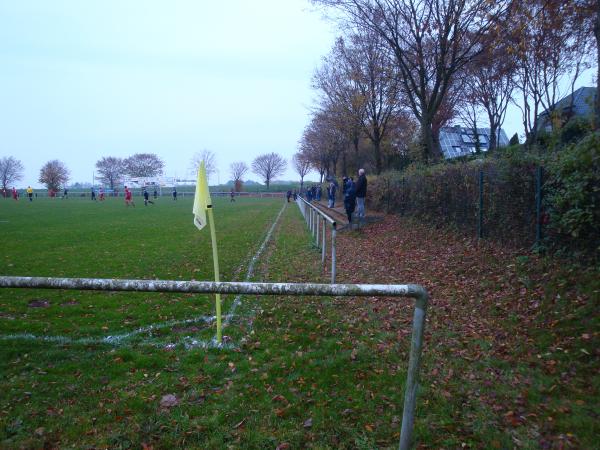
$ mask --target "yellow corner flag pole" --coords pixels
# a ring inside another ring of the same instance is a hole
[[[207,223],[207,212],[208,214],[208,219],[211,235],[212,250],[213,254],[214,275],[216,283],[220,281],[217,245],[212,204],[209,191],[204,161],[202,161],[198,171],[197,182],[193,209],[194,219],[194,223],[199,230],[203,229]],[[222,343],[221,301],[220,294],[216,293],[216,312],[217,334],[217,342]]]
[[[214,223],[213,211],[212,206],[209,206],[207,211],[208,213],[209,224],[211,235],[212,248],[213,254],[214,275],[216,283],[220,281],[220,276],[218,255],[217,248],[216,233]],[[217,342],[220,343],[222,342],[222,333],[221,310],[221,300],[220,293],[215,293],[216,299],[216,313],[217,335]]]

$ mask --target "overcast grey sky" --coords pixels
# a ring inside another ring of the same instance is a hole
[[[138,152],[157,153],[166,162],[165,175],[182,177],[189,174],[190,161],[194,153],[206,148],[217,155],[219,173],[211,179],[213,183],[230,179],[229,164],[235,161],[250,163],[258,155],[267,152],[280,152],[288,161],[288,170],[282,179],[297,179],[289,161],[297,149],[297,143],[309,118],[309,108],[315,96],[310,87],[311,75],[333,43],[337,31],[305,0],[228,0],[221,2],[200,0],[0,0],[0,156],[14,156],[25,164],[25,176],[18,186],[37,185],[40,167],[50,159],[61,159],[71,171],[71,182],[91,182],[95,162],[103,156],[125,157]],[[511,106],[504,128],[508,136],[522,131],[520,112]],[[577,85],[592,85],[592,74],[588,72]],[[256,175],[250,174],[248,178],[258,180]]]
[[[138,152],[154,152],[166,162],[165,175],[187,176],[193,154],[205,148],[216,152],[221,182],[229,180],[229,163],[236,161],[250,163],[258,154],[277,151],[289,160],[296,150],[314,95],[310,87],[311,74],[334,42],[335,31],[306,0],[231,0],[220,2],[197,0],[101,0],[0,0],[0,156],[15,156],[25,164],[25,177],[19,185],[37,184],[40,168],[46,161],[56,158],[65,162],[71,172],[71,181],[91,181],[95,162],[103,156],[125,157]],[[283,178],[296,179],[291,166]]]

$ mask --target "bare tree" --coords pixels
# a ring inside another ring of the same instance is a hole
[[[516,4],[511,19],[515,28],[516,45],[511,50],[515,53],[517,60],[517,71],[516,84],[522,98],[521,103],[514,101],[522,112],[527,145],[535,142],[540,126],[537,121],[543,108],[546,112],[553,128],[562,122],[561,111],[555,111],[557,101],[567,93],[560,87],[569,84],[572,93],[574,89],[574,84],[583,69],[589,66],[591,38],[582,25],[581,10],[562,0],[530,0],[527,5]]]
[[[272,180],[284,172],[286,168],[286,160],[274,152],[258,156],[253,162],[252,167],[253,172],[262,177],[268,189]]]
[[[314,3],[335,7],[343,13],[345,25],[355,30],[370,30],[380,36],[394,54],[396,65],[408,104],[421,126],[422,157],[426,162],[439,154],[435,144],[432,125],[456,74],[480,52],[482,36],[495,24],[511,2],[510,0],[500,0],[493,2],[472,0],[313,0]]]
[[[515,87],[516,65],[515,55],[508,50],[512,44],[506,34],[496,31],[487,38],[484,51],[469,64],[466,73],[466,79],[464,86],[467,93],[465,97],[472,103],[476,103],[485,111],[490,128],[489,145],[489,150],[493,150],[498,146],[499,134]],[[472,104],[471,113],[478,108]],[[507,29],[502,26],[502,30]]]
[[[310,161],[304,157],[302,153],[295,153],[292,159],[292,163],[294,168],[300,177],[300,187],[302,191],[303,185],[303,181],[304,177],[308,174],[311,168]]]
[[[133,177],[152,177],[160,175],[163,173],[164,163],[156,154],[148,153],[137,153],[124,160],[126,174]]]
[[[11,156],[9,157],[3,157],[0,161],[0,181],[2,185],[3,192],[7,192],[8,186],[23,178],[23,173],[24,167],[22,162]]]
[[[204,161],[205,165],[206,173],[208,178],[217,171],[216,155],[213,152],[206,149],[204,149],[200,152],[195,153],[191,160],[191,165],[190,169],[194,176],[196,175],[202,161]]]
[[[235,162],[230,164],[230,170],[232,178],[234,182],[235,191],[239,192],[242,190],[243,176],[250,170],[245,162]]]
[[[40,170],[39,182],[47,186],[48,190],[58,191],[61,187],[65,185],[69,178],[69,171],[61,161],[57,160],[53,160],[46,163]]]
[[[96,167],[100,175],[99,179],[103,184],[108,185],[112,189],[119,185],[126,170],[125,162],[122,158],[114,157],[104,157],[96,162]]]

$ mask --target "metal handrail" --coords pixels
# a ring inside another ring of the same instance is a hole
[[[86,290],[154,292],[213,293],[230,294],[330,296],[374,296],[411,297],[415,299],[410,355],[405,391],[403,414],[399,446],[400,450],[408,450],[411,444],[416,406],[416,399],[426,313],[429,297],[428,293],[422,286],[414,284],[387,285],[377,284],[339,284],[220,282],[161,280],[133,280],[111,279],[0,276],[0,288],[32,288]]]
[[[300,196],[298,196],[298,199],[314,210],[321,216],[326,220],[333,226],[337,226],[336,220],[329,216],[320,209],[310,203]]]
[[[321,247],[321,256],[322,264],[325,265],[326,243],[326,231],[325,222],[329,222],[331,231],[331,284],[335,283],[337,267],[336,254],[336,245],[337,223],[333,218],[329,216],[321,210],[310,203],[300,196],[297,196],[297,204],[307,223],[313,237],[316,235],[315,242],[317,248]],[[322,243],[319,242],[319,219],[322,223]],[[306,209],[307,205],[309,213],[307,214]]]

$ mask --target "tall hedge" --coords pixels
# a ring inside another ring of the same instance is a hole
[[[566,250],[570,253],[584,253],[597,258],[600,251],[600,134],[591,134],[576,143],[556,148],[553,153],[536,151],[528,153],[520,145],[505,149],[483,159],[447,162],[434,166],[413,166],[402,172],[389,172],[370,179],[368,198],[370,208],[388,212],[410,215],[436,225],[450,226],[471,236],[477,236],[480,199],[479,173],[483,173],[483,216],[482,229],[483,237],[511,243],[520,246],[532,246],[536,241],[536,226],[540,219],[544,240],[537,243],[552,248]],[[539,165],[544,167],[541,216],[536,211],[536,178]]]

